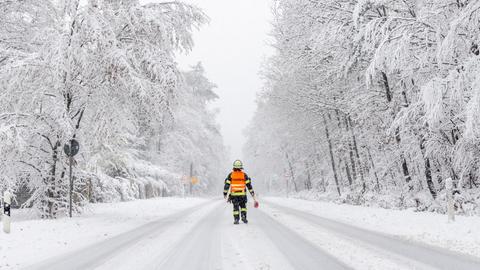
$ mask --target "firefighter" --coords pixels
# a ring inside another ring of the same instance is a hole
[[[228,198],[228,202],[232,202],[233,206],[233,210],[234,224],[239,224],[240,216],[244,223],[248,223],[247,216],[247,199],[246,188],[256,202],[255,194],[252,187],[251,180],[245,172],[243,172],[243,165],[240,160],[236,160],[233,164],[233,171],[229,174],[225,180],[223,195],[226,200],[228,192],[230,190],[230,194]]]

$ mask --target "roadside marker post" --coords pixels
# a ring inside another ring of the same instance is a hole
[[[448,222],[453,222],[455,221],[454,210],[453,191],[453,181],[451,178],[447,178],[445,184],[445,186],[447,194],[447,206]]]
[[[11,209],[12,195],[8,190],[6,191],[5,192],[3,198],[3,215],[2,219],[3,223],[3,229],[5,233],[9,234],[11,231]]]

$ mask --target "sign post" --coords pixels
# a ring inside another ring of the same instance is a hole
[[[2,217],[3,223],[3,228],[4,232],[8,234],[11,230],[10,226],[11,222],[11,207],[12,195],[8,190],[4,192],[3,201],[3,219]]]
[[[73,157],[77,154],[78,154],[80,148],[79,143],[75,139],[71,139],[68,143],[64,145],[64,150],[65,154],[69,157],[69,205],[69,216],[71,219],[72,215],[72,211],[73,193],[73,182],[72,171]]]
[[[189,186],[190,196],[192,195],[193,191],[193,180],[192,182],[193,176],[193,162],[191,162],[190,165],[190,177]]]

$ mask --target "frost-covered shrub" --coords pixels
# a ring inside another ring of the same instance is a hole
[[[478,188],[473,190],[463,190],[454,192],[454,206],[457,213],[468,215],[480,215],[480,193]]]

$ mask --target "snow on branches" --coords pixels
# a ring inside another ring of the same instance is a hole
[[[391,0],[328,1],[280,0],[275,4],[273,33],[277,52],[265,67],[265,89],[251,128],[262,132],[262,136],[250,135],[252,146],[246,149],[251,155],[251,163],[265,165],[273,162],[277,176],[272,179],[270,172],[262,176],[271,181],[280,181],[276,188],[282,190],[296,188],[345,202],[356,203],[373,203],[391,207],[416,207],[423,210],[444,211],[438,202],[445,199],[444,179],[450,177],[454,180],[458,194],[457,210],[479,211],[480,198],[475,193],[480,184],[479,109],[478,79],[480,60],[479,29],[480,3],[476,1],[418,0],[395,1]],[[272,150],[283,151],[283,155],[272,155]],[[259,167],[254,173],[262,174]]]
[[[73,1],[9,1],[0,3],[0,155],[0,173],[3,177],[0,188],[11,187],[28,190],[31,196],[24,206],[34,206],[42,216],[50,218],[60,215],[65,211],[68,179],[66,171],[67,159],[62,150],[63,145],[73,137],[80,141],[82,150],[77,159],[78,172],[75,177],[76,186],[74,199],[78,210],[89,197],[95,179],[134,176],[128,169],[129,163],[121,167],[122,162],[132,162],[137,159],[149,163],[146,152],[166,134],[174,120],[175,102],[183,84],[182,74],[178,69],[174,57],[175,51],[189,51],[193,46],[192,31],[207,21],[206,16],[197,8],[177,1],[143,5],[134,0],[116,1],[107,0]]]

